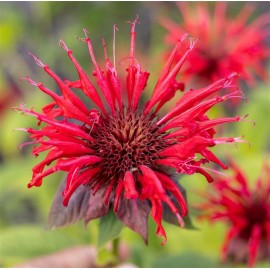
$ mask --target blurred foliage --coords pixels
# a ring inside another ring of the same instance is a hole
[[[97,59],[103,59],[102,36],[107,40],[108,53],[112,55],[113,24],[117,24],[119,31],[116,36],[117,48],[116,56],[123,58],[128,55],[129,33],[129,26],[125,21],[132,20],[139,14],[141,23],[137,28],[138,59],[151,73],[148,89],[152,88],[161,68],[162,52],[167,46],[162,42],[165,31],[159,26],[158,19],[161,14],[177,18],[178,13],[174,2],[15,2],[0,2],[0,49],[1,53],[0,100],[10,94],[11,98],[5,104],[5,110],[1,111],[0,120],[0,249],[0,267],[9,267],[33,257],[50,253],[63,248],[86,243],[95,244],[102,244],[107,240],[98,235],[99,221],[93,221],[85,228],[81,222],[68,227],[51,231],[46,230],[47,216],[61,177],[60,173],[46,179],[42,187],[28,190],[26,186],[31,177],[31,169],[38,161],[30,155],[30,148],[26,146],[23,150],[18,151],[18,145],[29,140],[24,132],[14,130],[18,128],[35,126],[34,118],[22,116],[10,109],[21,104],[39,109],[49,101],[48,97],[25,82],[20,82],[18,78],[30,75],[34,80],[46,82],[47,87],[57,88],[41,69],[35,65],[28,53],[31,52],[39,56],[64,78],[75,79],[74,70],[63,50],[56,43],[62,38],[73,51],[83,67],[89,70],[89,60],[86,47],[77,40],[76,36],[82,37],[82,28],[88,28],[93,43]],[[161,246],[161,240],[155,235],[156,225],[149,218],[149,245],[145,246],[140,236],[125,228],[121,233],[121,238],[130,245],[132,252],[130,261],[141,267],[220,267],[219,258],[221,244],[226,228],[225,224],[210,224],[197,220],[191,211],[192,220],[197,230],[183,230],[169,224],[165,225],[169,242],[165,246]],[[263,162],[269,161],[270,138],[270,96],[269,85],[261,83],[256,89],[245,89],[248,100],[236,106],[237,114],[242,115],[249,114],[248,121],[226,126],[222,136],[244,136],[248,143],[234,146],[219,146],[216,150],[217,155],[225,157],[229,153],[246,172],[252,182],[259,174]],[[187,191],[189,205],[196,205],[202,200],[195,192],[206,190],[210,187],[201,176],[183,176],[180,181]],[[212,116],[224,114],[220,106],[211,112]],[[239,8],[240,3],[230,3],[230,9]],[[262,2],[256,12],[260,13],[266,7]],[[116,223],[113,236],[117,235],[119,231]],[[263,267],[270,264],[259,264]],[[151,95],[149,90],[146,95]]]
[[[123,223],[115,216],[112,210],[110,210],[108,214],[103,217],[100,218],[99,227],[98,243],[98,247],[102,247],[103,246],[109,241],[118,237],[119,237],[123,227]]]

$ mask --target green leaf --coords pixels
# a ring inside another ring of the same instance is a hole
[[[185,221],[185,225],[184,229],[193,230],[198,230],[198,228],[194,226],[191,219],[189,215],[185,216],[187,217],[183,217],[184,223]]]
[[[120,234],[123,227],[123,225],[115,215],[112,210],[110,210],[107,215],[101,218],[100,217],[99,230],[98,243],[98,247],[101,247],[109,241],[115,238]]]

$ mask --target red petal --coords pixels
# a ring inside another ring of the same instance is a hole
[[[137,199],[138,197],[138,193],[136,189],[134,178],[131,172],[127,171],[125,174],[124,178],[124,182],[125,196],[127,199]]]
[[[96,90],[91,81],[79,64],[76,59],[73,55],[71,50],[68,49],[65,43],[61,40],[60,41],[60,46],[65,49],[68,54],[69,58],[71,59],[75,66],[77,70],[78,74],[80,78],[80,81],[76,81],[76,84],[71,84],[72,86],[77,88],[81,88],[84,93],[101,109],[104,114],[106,114],[106,112],[101,100]]]
[[[155,87],[154,92],[145,109],[144,112],[145,115],[148,114],[152,107],[158,102],[165,98],[166,98],[166,93],[170,86],[175,80],[176,77],[179,72],[179,71],[186,59],[188,55],[192,50],[194,46],[195,42],[191,42],[189,47],[180,60],[178,60],[177,64],[170,70],[173,61],[176,55],[177,51],[181,44],[180,40],[175,47],[174,51],[172,52],[171,56],[162,72],[160,78]],[[184,35],[183,39],[186,37]]]
[[[155,173],[158,177],[162,183],[162,184],[166,190],[170,191],[174,196],[178,202],[181,208],[183,217],[184,216],[186,216],[188,212],[187,205],[184,197],[181,192],[177,186],[171,178],[161,173],[155,171]]]
[[[123,182],[121,179],[119,179],[118,184],[116,187],[115,194],[114,208],[114,212],[117,213],[120,199],[121,198],[123,189],[124,189]]]
[[[226,88],[231,86],[232,80],[238,75],[235,73],[231,74],[225,78],[218,81],[217,81],[209,86],[201,89],[195,90],[190,91],[185,93],[181,99],[171,111],[160,120],[157,124],[161,124],[169,120],[199,103],[201,101],[212,94],[222,89],[222,88]]]
[[[193,157],[195,153],[201,153],[199,152],[207,147],[216,145],[212,139],[205,138],[201,136],[195,136],[181,143],[174,145],[163,150],[160,153],[161,156],[175,157],[179,157],[180,159],[185,160],[188,158]]]
[[[166,233],[162,225],[162,205],[161,200],[156,199],[152,198],[151,199],[152,206],[151,210],[151,214],[153,218],[157,225],[157,229],[156,232],[160,238],[162,235],[164,238],[164,242],[163,240],[162,245],[166,245],[165,244],[167,241]]]
[[[77,167],[70,169],[69,174],[68,173],[66,187],[63,193],[64,198],[63,203],[64,206],[68,205],[69,200],[74,191],[81,185],[90,182],[91,178],[101,169],[97,167],[97,168],[88,169],[85,171],[79,174],[81,168]]]
[[[255,224],[252,229],[251,234],[248,245],[249,249],[249,254],[248,265],[249,267],[253,267],[255,263],[256,259],[256,255],[257,255],[260,243],[262,231],[261,232],[261,228],[259,224]]]
[[[109,106],[113,113],[115,113],[115,106],[113,96],[113,94],[109,86],[108,80],[107,79],[103,72],[98,65],[95,58],[91,41],[89,37],[87,36],[87,32],[84,28],[85,38],[86,36],[85,41],[87,43],[89,51],[90,56],[95,68],[95,72],[97,81],[97,83],[105,98]]]

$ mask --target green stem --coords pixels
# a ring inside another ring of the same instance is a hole
[[[120,260],[119,253],[119,248],[120,238],[118,237],[114,239],[113,238],[112,245],[112,255],[113,253],[115,260],[116,258],[116,263],[118,264]]]

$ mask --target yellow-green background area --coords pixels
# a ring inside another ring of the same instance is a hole
[[[51,100],[43,93],[25,82],[19,81],[18,78],[29,75],[36,81],[41,81],[53,89],[57,89],[53,81],[36,65],[28,54],[29,51],[38,56],[62,77],[75,80],[77,75],[65,52],[58,45],[60,38],[64,39],[87,72],[93,70],[85,44],[79,42],[76,37],[83,37],[82,28],[87,28],[93,43],[96,56],[103,63],[102,37],[106,38],[109,55],[112,55],[112,42],[113,24],[117,24],[119,30],[116,37],[116,57],[123,58],[128,55],[129,37],[129,26],[126,21],[134,19],[138,13],[141,24],[137,26],[137,58],[151,74],[146,93],[149,96],[158,77],[163,59],[162,52],[169,47],[162,41],[166,32],[159,24],[158,19],[162,14],[181,22],[174,2],[19,2],[0,2],[0,55],[1,59],[0,90],[1,99],[11,91],[7,73],[21,93],[18,98],[14,97],[0,117],[0,266],[9,267],[40,255],[48,254],[61,249],[82,244],[96,244],[98,221],[91,222],[85,230],[83,222],[53,231],[46,230],[47,217],[53,198],[63,174],[59,173],[45,179],[42,187],[29,189],[26,186],[31,177],[31,168],[39,161],[30,154],[30,147],[19,152],[18,145],[27,140],[27,134],[13,129],[24,127],[36,127],[36,122],[31,116],[21,116],[18,112],[11,111],[11,107],[25,104],[28,108],[33,107],[38,110]],[[132,252],[129,261],[141,267],[224,267],[219,262],[220,249],[227,226],[221,222],[214,224],[197,221],[191,213],[192,218],[197,230],[186,230],[164,223],[168,238],[166,246],[161,246],[161,240],[155,234],[156,224],[149,218],[149,243],[146,247],[139,236],[125,227],[121,235],[122,240],[129,244]],[[243,86],[248,102],[238,104],[234,113],[238,115],[248,114],[251,121],[225,125],[222,136],[244,136],[250,144],[215,146],[215,153],[224,160],[229,153],[243,169],[252,184],[259,175],[263,162],[269,160],[270,110],[270,87],[259,81],[256,87]],[[181,183],[187,191],[189,206],[198,204],[202,201],[194,192],[207,190],[211,187],[203,177],[194,175],[181,177]],[[210,112],[210,116],[221,116],[228,112],[221,107],[217,107]],[[254,17],[269,8],[268,2],[258,4]],[[233,3],[229,4],[229,12],[236,13],[243,3]],[[268,262],[257,266],[270,266]],[[254,127],[252,121],[257,122]]]

